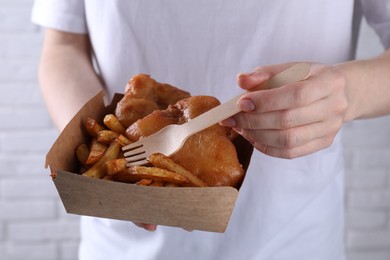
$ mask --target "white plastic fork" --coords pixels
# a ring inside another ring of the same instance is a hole
[[[242,111],[237,106],[238,100],[248,92],[239,95],[183,124],[179,125],[173,124],[167,126],[155,133],[136,142],[123,147],[124,155],[127,161],[127,167],[138,165],[143,165],[148,163],[148,159],[151,154],[158,152],[167,156],[171,155],[180,149],[188,137]],[[301,81],[308,77],[310,69],[310,65],[307,63],[298,63],[274,76],[262,84],[251,91],[275,88]]]

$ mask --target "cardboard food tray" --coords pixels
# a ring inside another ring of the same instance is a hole
[[[238,193],[237,189],[230,187],[209,187],[205,188],[191,187],[152,187],[95,179],[77,174],[79,165],[75,156],[75,147],[81,143],[89,143],[88,136],[84,127],[85,118],[90,117],[102,121],[103,116],[115,110],[116,103],[124,96],[120,94],[115,95],[110,105],[104,106],[104,92],[100,92],[83,106],[62,132],[49,151],[46,158],[46,168],[50,167],[51,172],[56,172],[58,176],[53,180],[67,213],[138,222],[179,227],[189,229],[217,232],[224,232],[227,227]],[[240,161],[246,171],[254,148],[240,136],[235,143],[239,156]]]

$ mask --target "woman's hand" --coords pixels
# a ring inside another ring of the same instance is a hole
[[[157,229],[157,225],[152,224],[138,223],[133,222],[135,225],[148,231],[155,231]]]
[[[133,222],[135,225],[148,231],[156,231],[156,230],[158,226],[153,224],[137,223]],[[191,232],[194,230],[183,228],[185,230],[189,232]]]
[[[257,150],[271,156],[290,159],[310,154],[330,146],[344,121],[348,105],[345,89],[346,81],[343,75],[338,71],[337,67],[312,63],[309,77],[304,81],[288,85],[275,89],[256,91],[246,94],[239,100],[238,105],[243,112],[221,122],[222,125],[231,126],[255,146]],[[249,91],[271,77],[292,65],[291,63],[271,66],[259,67],[249,74],[240,74],[237,78],[238,85],[245,90]]]

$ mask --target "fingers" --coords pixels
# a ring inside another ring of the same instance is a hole
[[[303,106],[295,108],[261,113],[241,113],[228,121],[224,122],[232,127],[235,127],[241,129],[287,129],[299,126],[323,121],[335,114],[342,113],[344,106],[344,102],[334,102],[334,104],[330,106],[331,101],[325,98],[306,106]]]
[[[310,78],[310,80],[284,86],[279,88],[267,90],[256,91],[248,93],[241,98],[237,104],[242,111],[262,113],[271,111],[282,110],[305,106],[322,99],[332,94],[332,88],[322,83],[320,78],[316,77]],[[248,104],[252,103],[252,105]]]
[[[235,117],[230,119],[234,121],[235,127],[234,129],[249,141],[260,151],[268,155],[283,158],[296,158],[325,148],[329,146],[340,129],[343,122],[343,111],[345,111],[345,102],[342,101],[333,103],[326,98],[318,102],[312,104],[312,105],[289,110],[276,111],[265,113],[241,113]]]
[[[307,80],[292,84],[286,85],[279,88],[273,89],[250,92],[243,96],[238,103],[239,108],[243,111],[248,112],[264,112],[287,109],[307,105],[323,98],[339,90],[337,88],[341,86],[344,87],[345,83],[341,75],[331,68],[315,64],[311,66],[310,76]],[[262,74],[273,75],[270,68],[269,71],[263,72],[254,72],[244,76],[245,80],[240,80],[244,82],[251,82],[251,84],[247,83],[245,87],[249,89],[254,86],[254,80],[258,84],[257,78],[260,78],[259,73]],[[275,66],[280,70],[281,65]],[[284,64],[284,68],[290,66]]]
[[[254,72],[247,74],[243,73],[238,75],[237,78],[237,84],[242,88],[246,90],[250,90],[250,89],[255,87],[259,85],[269,79],[273,74],[269,72],[258,72],[254,71]]]
[[[250,130],[248,129],[238,130],[242,136],[243,136],[253,144],[261,144],[266,146],[271,147],[282,149],[291,149],[303,146],[309,143],[313,140],[325,138],[325,139],[329,136],[335,136],[339,130],[342,124],[341,120],[331,119],[326,121],[304,125],[287,129],[277,130],[268,129],[262,130]]]
[[[250,90],[250,89],[258,86],[268,79],[272,76],[286,69],[294,64],[295,63],[285,63],[287,64],[283,64],[277,65],[256,67],[251,73],[242,73],[237,76],[237,84],[242,88],[246,90]]]
[[[333,142],[335,136],[328,136],[326,137],[320,138],[312,140],[308,143],[304,145],[298,147],[290,148],[281,148],[268,146],[261,144],[254,144],[254,147],[261,152],[270,156],[287,159],[292,159],[304,156],[318,151],[329,147]]]
[[[152,231],[152,232],[156,230],[157,229],[157,225],[152,224],[138,223],[134,223],[135,225],[148,231]]]
[[[242,112],[220,123],[223,125],[232,127],[253,144],[259,151],[272,156],[284,158],[296,158],[326,148],[332,143],[343,122],[348,105],[345,93],[345,79],[335,68],[319,64],[312,64],[309,78],[304,81],[287,85],[274,89],[255,91],[247,93],[239,100],[238,105]],[[283,67],[279,66],[264,67],[252,73],[239,75],[238,82],[242,88],[249,90],[276,73],[292,65],[288,64]]]
[[[148,231],[154,232],[155,230],[156,232],[157,226],[158,225],[151,224],[139,223],[135,223],[133,222],[135,225]],[[191,232],[194,230],[190,229],[184,228],[183,229],[189,232]]]

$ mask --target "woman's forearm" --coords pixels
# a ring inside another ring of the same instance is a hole
[[[356,119],[371,118],[390,114],[390,50],[387,50],[380,56],[367,60],[359,60],[345,63],[338,65],[342,73],[346,79],[346,93],[349,103],[345,119],[345,121],[350,121]]]
[[[83,35],[66,33],[48,29],[45,35],[45,39],[42,52],[39,75],[41,90],[49,112],[54,122],[58,129],[62,130],[83,104],[95,94],[103,88],[102,83],[93,68],[91,58],[91,53],[88,35]]]

